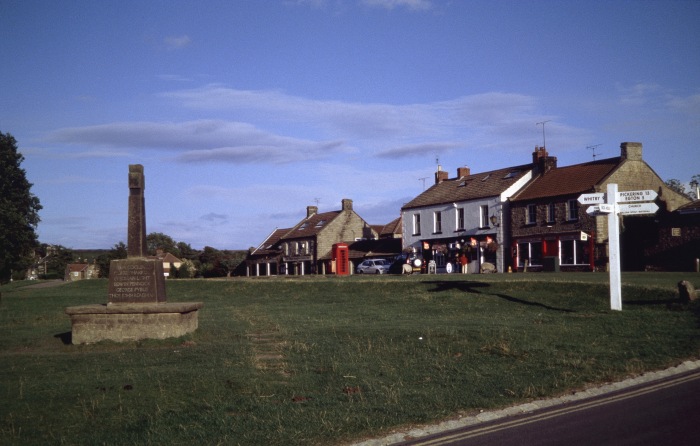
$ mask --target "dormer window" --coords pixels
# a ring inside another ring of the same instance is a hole
[[[305,230],[308,226],[309,223],[308,222],[305,222],[297,229],[301,231],[301,230]]]
[[[326,222],[326,220],[321,220],[314,226],[317,228],[321,228]]]
[[[489,179],[491,175],[489,174],[487,175],[481,179],[482,182],[487,180]]]

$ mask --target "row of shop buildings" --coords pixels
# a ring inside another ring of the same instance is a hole
[[[544,147],[536,147],[529,163],[473,174],[468,167],[459,167],[453,177],[438,165],[434,185],[402,206],[399,218],[386,225],[370,225],[354,211],[351,199],[343,200],[340,210],[320,214],[315,206],[307,207],[307,216],[291,228],[275,230],[258,248],[250,251],[246,263],[246,274],[252,276],[322,274],[336,273],[341,263],[350,262],[348,272],[366,258],[392,258],[402,254],[423,259],[424,265],[433,265],[438,273],[457,271],[461,256],[467,257],[468,272],[498,271],[605,271],[608,262],[607,217],[588,214],[578,199],[583,194],[606,192],[607,184],[618,184],[618,191],[654,190],[657,194],[658,213],[648,216],[629,216],[621,218],[623,227],[623,269],[690,270],[700,255],[700,201],[694,201],[670,188],[643,159],[642,143],[625,142],[620,145],[620,156],[579,164],[560,167]],[[339,243],[347,246],[347,251],[337,249]]]

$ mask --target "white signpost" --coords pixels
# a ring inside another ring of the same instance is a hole
[[[657,197],[657,193],[652,190],[644,190],[640,191],[625,191],[617,193],[617,203],[628,202],[638,202],[653,201]]]
[[[657,204],[651,202],[646,203],[624,204],[618,204],[618,212],[623,215],[648,214],[654,214],[659,209]]]
[[[577,200],[582,204],[593,204],[585,212],[592,216],[600,216],[607,215],[608,221],[608,235],[610,279],[610,302],[612,310],[622,310],[621,289],[621,279],[619,225],[619,215],[634,215],[653,214],[658,210],[658,206],[651,201],[657,197],[657,193],[652,190],[630,191],[617,192],[618,184],[608,184],[606,193],[582,194]]]
[[[591,204],[598,204],[605,203],[605,193],[593,193],[589,194],[583,194],[579,196],[578,201],[579,203],[584,205]]]

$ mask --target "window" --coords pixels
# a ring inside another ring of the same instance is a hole
[[[542,242],[526,242],[518,244],[518,267],[524,267],[526,260],[529,266],[535,265],[537,266],[542,265]]]
[[[568,212],[568,220],[571,221],[578,220],[578,203],[576,199],[570,199],[572,200],[568,200],[567,204]]]
[[[480,208],[480,227],[485,228],[485,227],[489,227],[489,216],[488,205],[481,205]]]
[[[326,222],[326,220],[321,220],[314,226],[317,228],[321,228]]]
[[[527,204],[526,215],[526,220],[527,224],[536,224],[536,205],[534,204],[529,204],[528,206]]]
[[[413,235],[420,235],[421,233],[421,223],[420,214],[414,214],[413,217]]]
[[[554,223],[556,219],[555,203],[549,203],[547,213],[547,222],[550,223]]]
[[[561,264],[569,264],[574,265],[589,264],[590,260],[586,241],[572,239],[568,240],[561,240]]]
[[[442,221],[441,214],[443,214],[439,211],[435,211],[437,212],[434,212],[434,233],[441,233],[442,231]]]
[[[457,230],[464,230],[464,208],[458,208],[456,214],[456,226]]]

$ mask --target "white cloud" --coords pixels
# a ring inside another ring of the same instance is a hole
[[[452,151],[460,146],[460,143],[450,142],[427,142],[425,143],[401,146],[390,148],[381,151],[374,155],[379,158],[395,159],[412,157],[417,156],[425,156],[426,154],[435,155],[441,154]]]
[[[258,129],[253,125],[246,123],[217,120],[198,120],[181,122],[124,122],[82,127],[60,129],[49,135],[49,141],[80,145],[140,149],[167,149],[182,152],[174,157],[177,161],[188,162],[226,161],[251,163],[256,162],[288,163],[303,160],[318,159],[351,150],[341,141],[315,141],[278,135]]]
[[[415,10],[415,11],[432,9],[433,5],[432,2],[428,0],[361,0],[363,4],[373,7],[379,7],[391,10],[396,8],[405,7],[410,10]]]
[[[467,138],[474,142],[475,137],[487,135],[494,142],[501,133],[512,134],[514,128],[528,137],[534,123],[542,120],[542,114],[538,112],[539,100],[528,95],[496,92],[460,97],[453,100],[429,103],[400,105],[377,103],[350,103],[341,101],[308,99],[271,90],[254,91],[233,89],[218,85],[208,85],[200,88],[180,90],[163,93],[162,96],[177,101],[183,106],[204,111],[233,111],[251,114],[251,119],[260,119],[256,114],[262,113],[265,119],[290,122],[332,135],[340,135],[349,140],[391,140],[393,145],[400,141],[411,144],[444,139],[452,142],[456,139]]]
[[[92,148],[77,156],[123,156],[123,150],[155,149],[170,152],[172,160],[188,163],[220,162],[233,163],[282,164],[329,159],[351,154],[355,160],[372,158],[401,159],[417,156],[429,157],[459,151],[464,159],[473,151],[512,150],[528,149],[541,141],[535,123],[548,120],[547,132],[557,135],[561,149],[571,144],[580,145],[586,136],[581,129],[562,123],[560,117],[542,115],[538,98],[520,94],[496,92],[465,96],[446,101],[412,104],[358,103],[305,98],[271,90],[239,90],[218,85],[208,85],[200,88],[176,90],[158,95],[175,102],[172,107],[197,109],[198,113],[220,116],[232,113],[238,120],[204,119],[179,122],[116,122],[98,125],[58,129],[48,136],[49,141]],[[93,148],[111,149],[101,151]]]
[[[163,41],[167,47],[167,48],[172,50],[179,49],[189,46],[192,42],[190,37],[187,35],[180,36],[168,36],[163,39]]]

